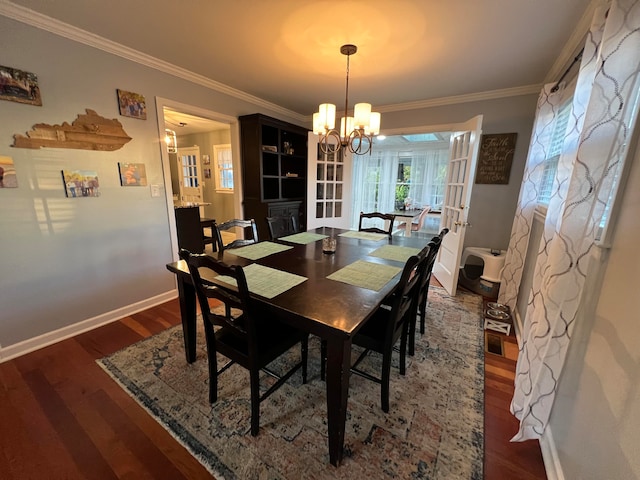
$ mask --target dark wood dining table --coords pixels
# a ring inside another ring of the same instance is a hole
[[[399,279],[399,273],[378,291],[355,286],[326,278],[330,274],[358,260],[402,267],[402,263],[368,255],[383,245],[397,245],[421,249],[429,242],[425,238],[394,236],[375,241],[338,236],[348,230],[321,227],[309,232],[336,237],[337,241],[336,254],[323,254],[321,240],[303,245],[277,240],[294,248],[253,261],[234,254],[233,249],[211,254],[227,263],[245,266],[254,263],[306,277],[306,281],[270,299],[254,296],[264,307],[273,311],[283,321],[326,340],[327,350],[326,380],[328,425],[329,459],[333,465],[338,466],[342,459],[349,387],[352,337],[395,288]],[[196,320],[196,295],[185,261],[167,263],[167,269],[176,274],[187,363],[195,362]]]

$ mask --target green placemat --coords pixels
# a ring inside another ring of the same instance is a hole
[[[361,260],[357,261],[333,273],[327,277],[329,279],[372,290],[377,291],[381,289],[397,274],[402,270],[402,268],[393,266],[368,262]]]
[[[421,250],[417,248],[410,247],[406,247],[394,245],[383,245],[368,255],[381,258],[400,262],[405,263],[413,255],[417,255]]]
[[[324,238],[327,238],[327,235],[313,233],[303,232],[279,238],[281,240],[293,243],[302,244],[307,244],[312,243]]]
[[[264,257],[287,250],[292,249],[293,247],[267,241],[229,250],[232,254],[252,260],[257,260]]]
[[[339,234],[339,236],[368,240],[378,241],[384,239],[388,238],[388,235],[379,233],[358,231],[351,231]]]
[[[307,280],[306,277],[300,276],[257,264],[252,264],[243,268],[247,283],[248,288],[250,292],[270,299],[290,289]],[[238,286],[234,278],[227,276],[219,276],[215,279],[231,285]]]

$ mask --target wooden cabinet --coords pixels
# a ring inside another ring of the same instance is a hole
[[[298,216],[301,226],[306,229],[307,149],[307,141],[308,129],[260,114],[254,114],[239,117],[240,125],[242,164],[243,172],[244,212],[245,218],[254,218],[258,227],[260,239],[269,238],[265,217],[283,214],[293,214]]]

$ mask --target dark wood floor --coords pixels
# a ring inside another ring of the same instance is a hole
[[[107,479],[112,478],[135,479],[188,479],[211,478],[207,471],[133,400],[96,364],[95,360],[180,322],[178,301],[174,300],[13,360],[0,364],[0,479]],[[513,387],[514,360],[487,353],[486,357],[485,420],[485,479],[546,479],[539,448],[537,442],[509,443],[518,425],[508,410]]]

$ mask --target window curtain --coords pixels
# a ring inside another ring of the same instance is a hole
[[[520,428],[513,441],[541,438],[548,421],[575,322],[581,321],[577,315],[589,266],[589,257],[596,244],[603,216],[622,164],[625,159],[638,112],[640,63],[640,3],[635,0],[612,1],[608,11],[606,2],[596,10],[586,42],[576,86],[571,115],[561,155],[537,256],[532,288],[529,296],[516,371],[515,391],[510,410],[520,421]],[[540,168],[557,107],[549,84],[541,93],[524,177],[501,282],[502,286],[498,301],[515,307],[537,196]]]
[[[354,156],[353,169],[353,206],[351,228],[357,229],[358,225],[360,212],[389,212],[395,210],[395,196],[400,152],[393,150],[374,150],[370,155]],[[416,203],[433,207],[442,203],[444,192],[444,183],[449,156],[447,148],[428,149],[409,152],[403,151],[403,157],[407,156],[411,158],[411,182],[408,196]]]

